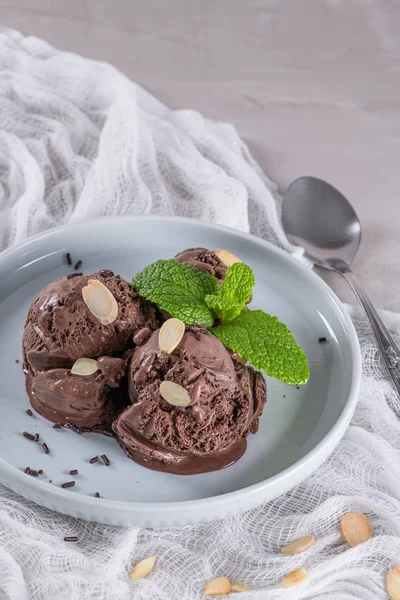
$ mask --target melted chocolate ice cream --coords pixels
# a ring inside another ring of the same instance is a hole
[[[179,474],[193,474],[221,469],[237,461],[246,450],[246,437],[249,432],[255,433],[266,399],[266,384],[261,374],[239,361],[235,361],[229,352],[218,339],[207,331],[197,327],[188,327],[178,347],[170,354],[160,352],[158,345],[158,331],[154,332],[149,341],[134,351],[129,372],[129,391],[132,405],[120,415],[114,423],[113,428],[123,448],[133,460],[149,468]],[[160,384],[163,380],[176,382],[189,392],[191,401],[187,407],[171,406],[160,394]]]
[[[158,326],[154,309],[145,301],[139,298],[126,281],[109,271],[105,270],[91,275],[71,275],[57,280],[45,287],[34,300],[29,311],[25,325],[23,339],[24,368],[27,376],[27,389],[33,408],[49,420],[60,423],[69,423],[79,426],[91,427],[103,421],[109,424],[127,401],[126,382],[126,350],[134,345],[134,336],[138,339],[143,332],[147,335]],[[116,321],[104,326],[89,310],[82,297],[82,288],[87,285],[89,279],[99,280],[107,287],[117,301],[118,311]],[[77,358],[89,358],[98,359],[98,370],[92,375],[72,375],[70,370]]]

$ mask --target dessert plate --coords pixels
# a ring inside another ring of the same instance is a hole
[[[126,216],[96,220],[51,230],[0,254],[0,461],[0,481],[16,492],[41,505],[72,516],[114,525],[159,527],[176,526],[219,519],[250,509],[287,491],[314,471],[330,454],[345,432],[356,405],[361,373],[360,351],[354,327],[337,297],[319,277],[283,251],[255,237],[226,228],[183,218],[155,216],[148,217]],[[100,434],[77,434],[71,430],[53,429],[52,424],[35,413],[31,417],[25,412],[29,407],[21,365],[21,343],[24,321],[32,299],[46,284],[72,271],[65,261],[65,253],[70,251],[74,262],[82,260],[81,270],[88,274],[107,267],[129,280],[136,272],[157,259],[173,257],[179,250],[195,246],[229,249],[254,269],[256,280],[252,306],[279,317],[292,331],[308,357],[311,374],[308,384],[298,389],[268,378],[268,398],[257,435],[249,435],[247,452],[236,464],[224,470],[200,475],[180,476],[148,470],[129,460],[115,441]],[[90,464],[90,458],[106,454],[112,463],[107,467],[102,460]],[[44,472],[36,478],[24,473],[26,466]],[[38,444],[23,436],[24,431],[41,436]],[[75,479],[76,485],[65,490],[60,485]],[[51,453],[44,453],[42,443],[46,443]],[[327,342],[319,343],[320,337],[327,337]],[[74,469],[79,470],[77,475],[68,475]]]

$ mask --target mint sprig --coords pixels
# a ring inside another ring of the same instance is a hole
[[[181,320],[187,325],[199,324],[207,328],[222,341],[225,346],[259,369],[263,369],[266,374],[293,385],[305,384],[309,377],[309,370],[304,352],[297,344],[290,330],[276,318],[269,315],[260,310],[245,310],[246,305],[251,298],[254,284],[254,274],[250,267],[242,263],[236,263],[229,267],[224,280],[219,286],[218,281],[207,272],[203,272],[186,263],[178,263],[174,259],[157,261],[148,266],[134,277],[132,284],[140,295]]]
[[[223,321],[228,321],[232,320],[239,315],[251,298],[255,280],[253,270],[243,263],[234,263],[227,271],[225,278],[216,294],[206,296],[205,300],[208,306],[213,310],[217,317]]]

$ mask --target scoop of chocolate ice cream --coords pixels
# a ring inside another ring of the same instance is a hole
[[[45,287],[33,301],[26,320],[23,339],[24,368],[27,379],[27,389],[33,408],[49,420],[60,423],[70,423],[78,426],[91,427],[103,421],[109,424],[127,402],[126,365],[126,351],[147,338],[158,325],[154,308],[139,297],[126,281],[106,269],[92,275],[72,274],[57,280]],[[101,290],[112,293],[114,310],[112,322],[106,324],[90,310],[84,299],[82,291],[90,280],[101,283]],[[70,373],[75,361],[81,358],[96,359],[98,370],[89,375]]]
[[[126,404],[127,392],[126,377],[126,360],[119,358],[104,356],[97,360],[98,370],[91,375],[83,376],[72,374],[70,369],[57,368],[39,372],[34,376],[28,374],[26,383],[32,406],[37,412],[52,422],[65,425],[72,424],[78,427],[96,428],[99,424],[102,429],[109,428],[113,420]]]
[[[189,248],[178,253],[174,258],[179,263],[188,263],[202,271],[208,271],[213,276],[220,280],[224,279],[228,267],[226,266],[214,252],[204,248]]]
[[[262,375],[234,358],[217,338],[204,329],[189,327],[178,347],[170,354],[160,352],[157,330],[146,344],[136,349],[132,358],[129,374],[129,391],[132,404],[114,423],[113,428],[127,454],[138,463],[153,469],[180,474],[191,474],[216,470],[227,466],[239,459],[246,449],[246,435],[256,431],[266,398],[266,384]],[[160,383],[164,381],[171,381],[181,386],[189,392],[190,402],[187,406],[173,406],[160,395]]]
[[[132,336],[139,330],[146,328],[153,330],[157,327],[157,323],[154,309],[145,301],[139,298],[126,281],[107,270],[90,275],[71,275],[57,280],[45,287],[33,301],[26,320],[23,338],[23,350],[25,367],[31,374],[52,368],[70,368],[77,359],[82,357],[97,358],[103,355],[116,355],[125,351],[128,346],[132,346]],[[103,325],[92,313],[83,300],[82,289],[87,285],[89,280],[97,280],[104,284],[116,299],[118,307],[117,317],[111,324]]]

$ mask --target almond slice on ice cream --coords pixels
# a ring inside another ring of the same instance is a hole
[[[88,284],[82,289],[83,300],[92,314],[104,325],[108,325],[112,323],[116,320],[118,312],[118,307],[116,299],[107,287],[101,282],[97,280],[88,280]]]
[[[280,553],[286,555],[292,555],[303,552],[309,548],[314,544],[316,540],[314,536],[310,535],[300,538],[281,548]]]
[[[344,515],[341,522],[341,529],[344,538],[349,545],[353,547],[359,544],[367,541],[371,538],[373,533],[372,526],[368,518],[364,514],[357,512],[352,512]]]
[[[286,588],[292,587],[306,580],[309,576],[306,570],[302,567],[297,569],[285,576],[281,582],[282,586]]]
[[[228,267],[229,267],[235,263],[241,263],[242,261],[241,259],[229,251],[224,249],[214,249],[213,251],[222,262]]]
[[[207,595],[228,595],[232,589],[232,585],[230,581],[227,577],[218,577],[208,582],[204,589],[204,593]]]
[[[392,567],[388,573],[387,580],[387,589],[389,597],[393,600],[400,600],[400,567],[396,566]]]
[[[239,593],[244,592],[251,591],[251,588],[247,586],[237,584],[233,584],[232,587],[231,592]]]
[[[172,353],[182,340],[185,330],[185,324],[180,320],[176,318],[170,318],[163,324],[159,332],[158,343],[160,351],[170,354]]]
[[[189,405],[191,401],[188,391],[182,386],[171,381],[162,381],[159,389],[162,397],[170,404],[174,406],[179,406],[184,407]]]
[[[93,359],[87,358],[78,358],[75,362],[71,369],[71,373],[74,375],[89,376],[96,372],[98,369],[97,361]]]
[[[153,568],[156,560],[156,556],[152,556],[148,558],[141,561],[135,565],[131,573],[130,578],[132,580],[137,580],[145,578],[149,575]]]

